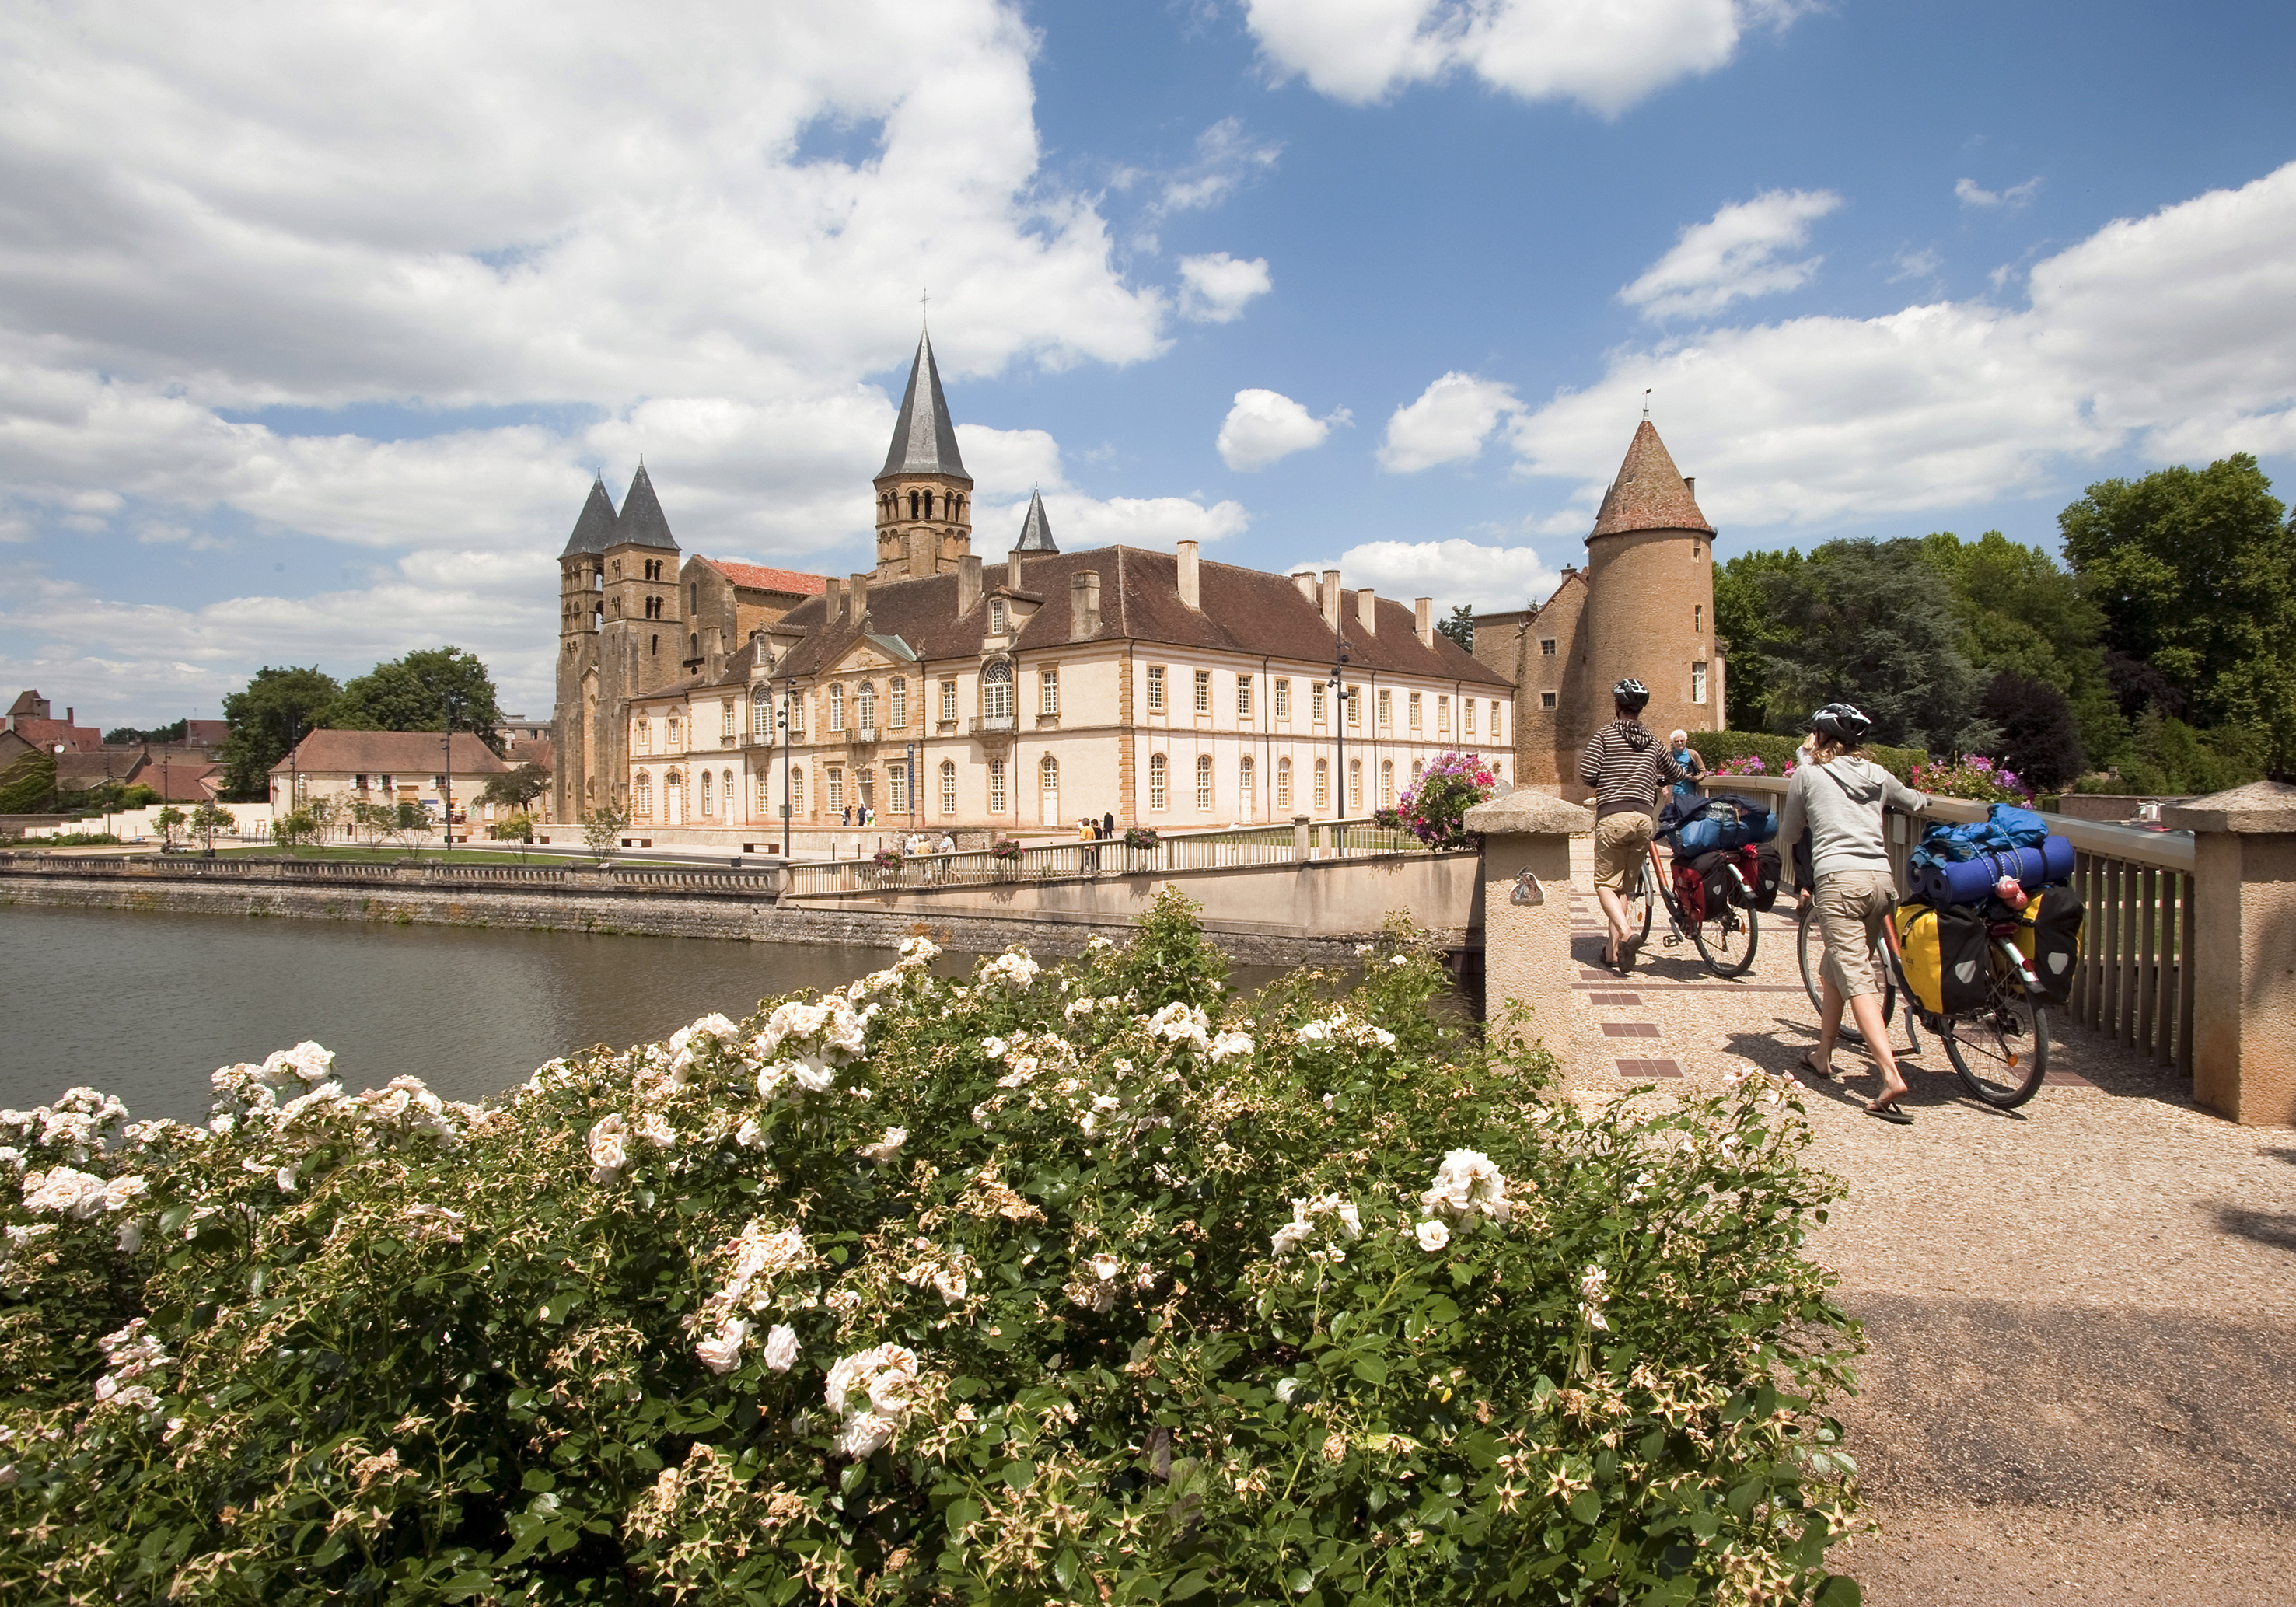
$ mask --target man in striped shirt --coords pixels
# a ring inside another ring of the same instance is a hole
[[[1623,975],[1631,942],[1639,942],[1639,935],[1629,932],[1623,890],[1646,853],[1654,831],[1654,801],[1661,784],[1693,779],[1638,719],[1650,697],[1646,686],[1629,677],[1613,685],[1614,720],[1598,732],[1581,755],[1580,781],[1596,791],[1595,851],[1596,893],[1611,932],[1603,963]]]

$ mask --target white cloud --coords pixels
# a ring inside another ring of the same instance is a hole
[[[2029,204],[2041,184],[2041,177],[2037,176],[1999,192],[1988,191],[1968,177],[1958,179],[1955,186],[1955,194],[1965,208],[2019,209]]]
[[[1212,125],[1197,140],[1193,161],[1163,177],[1156,200],[1148,209],[1150,217],[1160,218],[1177,212],[1209,209],[1218,204],[1250,179],[1273,168],[1283,149],[1280,143],[1258,139],[1247,134],[1240,119],[1232,116]]]
[[[1230,499],[1207,504],[1199,498],[1173,496],[1141,498],[1121,496],[1101,500],[1070,492],[1045,497],[1057,542],[1065,551],[1119,543],[1141,546],[1168,547],[1184,538],[1211,542],[1241,533],[1249,527],[1250,515],[1242,504]],[[1017,536],[1019,513],[1013,513],[1012,528]]]
[[[1545,602],[1561,578],[1531,547],[1480,544],[1456,537],[1417,543],[1386,540],[1360,544],[1346,550],[1336,562],[1300,562],[1289,566],[1292,573],[1305,568],[1341,570],[1343,586],[1370,586],[1382,595],[1406,598],[1433,596],[1439,619],[1459,603],[1478,604],[1496,611]]]
[[[1272,289],[1271,276],[1265,258],[1238,259],[1225,251],[1181,258],[1179,266],[1183,286],[1178,307],[1183,316],[1197,322],[1223,323],[1239,319],[1247,302]]]
[[[1738,299],[1794,290],[1809,281],[1824,258],[1789,259],[1781,255],[1806,245],[1811,223],[1840,207],[1841,198],[1832,192],[1773,190],[1747,201],[1724,205],[1710,221],[1684,227],[1674,248],[1620,293],[1620,299],[1653,319],[1708,316]]]
[[[1249,389],[1235,392],[1234,403],[1218,432],[1215,445],[1227,467],[1242,472],[1267,466],[1289,455],[1322,445],[1333,425],[1347,422],[1350,415],[1344,407],[1322,419],[1314,418],[1302,405],[1274,390]]]
[[[1060,447],[1051,436],[1040,430],[1004,431],[959,425],[960,445],[975,479],[977,501],[973,519],[975,549],[992,562],[1018,538],[1030,492],[1042,491],[1055,542],[1065,551],[1116,543],[1168,547],[1183,538],[1210,542],[1243,532],[1250,523],[1247,509],[1232,499],[1207,504],[1201,496],[1098,498],[1075,489],[1065,477]]]
[[[1871,319],[1808,317],[1761,326],[1706,330],[1694,338],[1614,353],[1603,380],[1516,420],[1509,436],[1523,471],[1581,480],[1578,504],[1588,509],[1617,464],[1644,388],[1656,387],[1663,432],[1682,469],[1700,479],[1701,506],[1720,525],[1758,526],[1952,505],[2054,488],[2063,466],[2131,447],[2156,459],[2202,461],[2232,451],[2296,451],[2296,163],[2235,190],[2216,191],[2142,218],[2120,220],[2031,267],[2025,311],[1974,301],[1930,303]]]
[[[1374,102],[1403,86],[1464,70],[1526,100],[1568,99],[1611,116],[1677,78],[1707,72],[1727,62],[1747,29],[1765,20],[1782,26],[1800,8],[1790,0],[1641,0],[1636,4],[1601,4],[1599,0],[1245,0],[1247,24],[1278,76],[1301,75],[1320,93],[1353,103]]]
[[[1889,283],[1898,283],[1909,279],[1935,279],[1943,266],[1943,258],[1934,249],[1909,250],[1899,252],[1893,259],[1893,265],[1897,270],[1889,276]]]
[[[1522,406],[1508,385],[1454,371],[1440,375],[1414,401],[1398,409],[1390,417],[1377,457],[1382,467],[1391,472],[1414,472],[1445,463],[1474,458],[1499,422],[1518,413]]]

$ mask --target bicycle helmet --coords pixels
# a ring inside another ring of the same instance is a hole
[[[1810,718],[1810,726],[1815,732],[1846,746],[1856,747],[1871,729],[1872,721],[1858,709],[1849,703],[1837,701],[1827,705],[1816,711]]]
[[[1638,714],[1647,704],[1650,695],[1647,687],[1638,680],[1628,676],[1616,683],[1611,690],[1614,704],[1626,707]]]

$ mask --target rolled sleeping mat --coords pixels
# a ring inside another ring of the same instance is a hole
[[[2068,839],[2052,835],[2039,847],[1984,852],[1972,859],[1930,866],[1916,879],[1913,896],[1933,905],[1964,905],[1983,902],[2002,875],[2013,876],[2027,890],[2070,879],[2075,866],[2074,849]]]

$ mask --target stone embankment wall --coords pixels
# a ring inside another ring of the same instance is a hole
[[[1044,958],[1072,955],[1096,934],[1121,942],[1129,932],[1129,914],[1051,912],[1015,918],[955,909],[920,911],[775,905],[767,898],[695,893],[603,892],[524,886],[376,886],[372,884],[161,878],[88,868],[85,872],[24,873],[0,867],[0,905],[299,918],[823,945],[893,945],[920,929],[959,952],[994,953],[1018,942]],[[1206,921],[1206,932],[1239,963],[1280,965],[1333,962],[1350,958],[1360,932],[1286,933]]]

